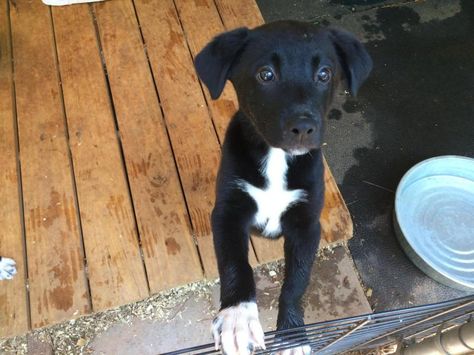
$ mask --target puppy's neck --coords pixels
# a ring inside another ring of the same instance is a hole
[[[252,145],[252,149],[257,147],[263,151],[266,152],[271,148],[258,132],[251,120],[243,111],[239,110],[236,115],[236,119],[239,121],[243,135],[246,141]]]

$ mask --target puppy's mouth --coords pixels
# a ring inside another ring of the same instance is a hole
[[[314,150],[319,149],[320,149],[320,146],[316,144],[309,144],[311,145],[303,144],[298,144],[296,145],[286,145],[281,147],[288,155],[297,156],[304,155],[309,153]]]
[[[285,149],[285,152],[290,155],[295,156],[304,155],[310,152],[310,149],[306,148],[294,148],[292,149]]]
[[[295,156],[304,155],[309,153],[313,150],[320,149],[320,145],[317,143],[320,139],[315,139],[314,141],[308,140],[304,141],[301,139],[297,141],[292,137],[286,137],[284,132],[279,132],[269,131],[265,125],[262,127],[257,124],[255,117],[250,110],[245,112],[249,118],[256,132],[265,143],[269,146],[274,148],[278,148],[284,150],[288,155]]]

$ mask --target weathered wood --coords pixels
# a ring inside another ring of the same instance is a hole
[[[4,1],[0,6],[0,116],[0,243],[0,255],[12,258],[16,261],[17,273],[13,280],[0,281],[0,337],[7,337],[26,332],[28,328],[27,305],[25,278],[25,253],[21,221],[19,172],[17,166],[18,155],[16,151],[17,141],[15,123],[13,94],[12,59],[9,21],[8,12],[8,2]]]
[[[15,7],[11,9],[15,82],[23,192],[31,314],[32,327],[38,327],[68,319],[89,312],[90,308],[89,294],[84,269],[82,246],[74,189],[74,180],[71,168],[56,62],[50,13],[49,9],[38,1],[18,0]]]
[[[179,171],[180,176],[196,237],[204,266],[205,274],[212,277],[218,275],[212,242],[209,216],[212,209],[215,197],[214,188],[217,168],[220,155],[220,150],[218,142],[201,88],[193,67],[192,59],[172,0],[155,1],[137,0],[135,3],[147,50],[160,98]]]
[[[336,242],[340,242],[352,238],[353,234],[353,225],[351,217],[347,207],[328,165],[326,159],[324,159],[325,174],[324,178],[325,182],[325,204],[321,214],[321,219],[322,239],[328,244]]]
[[[252,235],[252,242],[254,246],[257,257],[260,263],[267,263],[273,261],[282,259],[284,256],[283,248],[284,240],[283,238],[274,239],[270,239],[260,236],[256,235]]]
[[[84,243],[86,254],[93,310],[101,310],[142,299],[148,295],[147,282],[139,248],[134,216],[119,145],[115,131],[114,119],[108,94],[91,13],[88,5],[83,4],[67,7],[56,7],[52,8],[58,57],[72,154]]]
[[[123,147],[147,271],[151,293],[197,280],[203,276],[197,250],[192,238],[192,232],[186,207],[171,149],[152,78],[132,4],[128,1],[112,1],[94,6],[106,66]]]
[[[225,30],[214,2],[211,0],[202,0],[197,2],[182,0],[176,0],[175,2],[182,25],[193,57],[215,36]],[[207,101],[218,137],[221,143],[224,141],[225,133],[230,120],[237,110],[237,99],[232,85],[228,83],[218,100],[212,100],[207,89],[203,90]],[[249,261],[252,266],[257,266],[258,263],[252,243],[249,246]]]
[[[219,101],[212,101],[195,74],[192,58],[213,37],[224,30],[245,25],[255,27],[264,22],[254,1],[210,0],[167,0],[159,1],[135,0],[138,19],[132,0],[116,0],[98,4],[49,9],[37,1],[17,0],[10,10],[13,53],[10,53],[8,3],[0,6],[0,192],[0,254],[16,259],[19,271],[13,281],[2,281],[0,285],[0,336],[22,334],[28,327],[28,306],[31,312],[31,327],[36,328],[91,312],[91,303],[96,310],[143,298],[148,295],[142,257],[146,268],[150,290],[154,292],[202,278],[202,267],[209,278],[217,275],[209,219],[214,200],[214,188],[220,149],[228,122],[238,105],[232,86],[228,84]],[[350,216],[329,169],[325,161],[326,204],[321,217],[323,234],[322,245],[346,240],[353,235]],[[253,265],[283,258],[283,238],[276,241],[252,237],[255,254],[251,248],[250,259]],[[91,289],[89,293],[84,263],[86,255]],[[30,305],[27,304],[26,273],[29,279]],[[26,228],[22,231],[22,209]],[[15,102],[18,130],[15,126]],[[62,88],[58,83],[61,72]],[[200,265],[198,251],[204,264]]]
[[[191,52],[194,56],[215,36],[225,31],[223,24],[213,0],[192,1],[180,0],[175,1]],[[226,130],[229,122],[233,115],[237,110],[237,99],[232,85],[228,82],[224,90],[218,100],[212,100],[207,90],[204,90],[218,136],[221,143],[223,142]]]
[[[262,25],[264,21],[259,9],[255,1],[256,0],[241,0],[237,1],[231,0],[216,0],[216,4],[225,26],[228,30],[239,27],[246,27],[253,28]]]

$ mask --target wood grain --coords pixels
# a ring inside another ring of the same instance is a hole
[[[284,253],[283,249],[284,239],[283,237],[276,239],[270,239],[257,235],[251,235],[252,241],[254,246],[255,252],[260,263],[267,263],[272,261],[279,260],[284,258]]]
[[[213,277],[217,275],[217,270],[210,228],[210,213],[212,209],[215,197],[215,182],[220,153],[220,147],[209,114],[208,108],[193,67],[192,59],[172,0],[155,1],[137,0],[135,3],[149,58],[158,90],[168,130],[171,140],[194,231],[196,236],[206,276]]]
[[[191,51],[194,57],[210,41],[217,35],[226,30],[223,24],[213,0],[190,1],[182,0],[175,1]],[[237,110],[238,105],[236,95],[231,83],[227,82],[224,90],[218,100],[212,100],[207,89],[204,90],[218,136],[221,143],[224,141],[225,133],[230,120]]]
[[[217,275],[210,225],[210,214],[214,201],[214,186],[222,142],[228,122],[238,106],[233,88],[228,83],[220,100],[214,102],[197,78],[192,61],[197,52],[216,35],[224,30],[242,26],[255,27],[264,22],[253,0],[159,0],[117,0],[101,3],[50,9],[39,1],[17,0],[8,12],[8,1],[0,6],[0,188],[0,254],[16,259],[19,272],[13,281],[0,281],[0,336],[12,335],[89,313],[92,305],[97,310],[144,298],[148,295],[147,280],[152,293],[196,280]],[[349,213],[325,160],[326,200],[321,219],[323,233],[322,246],[352,237],[352,224]],[[276,241],[252,236],[254,252],[250,252],[251,266],[283,258],[283,238]],[[89,291],[84,261],[86,255],[91,287]],[[9,14],[13,25],[9,30]]]
[[[8,10],[8,4],[5,0],[0,6],[0,147],[0,255],[16,260],[17,273],[13,280],[6,280],[0,281],[0,336],[7,337],[28,331],[27,300],[25,281],[25,267],[26,263],[23,236],[21,223],[21,209],[19,172],[17,166],[18,157],[16,152],[17,140],[15,124],[13,93],[13,75],[10,33]]]
[[[148,296],[147,282],[140,253],[133,211],[115,128],[114,121],[98,48],[95,30],[88,4],[82,4],[73,6],[52,8],[59,64],[72,154],[87,262],[93,309],[97,311],[142,299]]]
[[[24,207],[32,327],[39,327],[90,312],[89,294],[85,275],[77,209],[74,190],[74,180],[69,156],[65,124],[58,78],[50,13],[48,8],[38,1],[18,0],[11,11],[16,97]]]
[[[193,241],[189,219],[174,160],[149,67],[132,4],[128,1],[115,1],[94,5],[95,12],[117,118],[132,192],[150,288],[152,293],[200,279],[203,275],[196,247]]]
[[[228,30],[239,27],[244,27],[253,28],[262,25],[264,22],[263,18],[255,0],[241,0],[237,1],[231,0],[216,0],[216,5],[222,18],[224,25]]]
[[[335,242],[339,242],[350,239],[353,235],[353,223],[348,209],[327,163],[326,159],[324,159],[325,177],[324,175],[325,185],[325,204],[321,214],[321,222],[322,236],[325,242],[329,244]]]
[[[225,30],[214,2],[211,0],[192,1],[180,0],[175,0],[175,2],[180,20],[193,57],[214,37]],[[209,93],[203,84],[202,86],[211,114],[216,132],[221,143],[224,141],[225,133],[229,122],[237,110],[238,105],[236,96],[232,85],[228,82],[223,92],[218,100],[212,100]],[[252,243],[250,243],[249,252],[249,261],[252,266],[257,266],[258,263]]]

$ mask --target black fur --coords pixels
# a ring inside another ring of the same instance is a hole
[[[332,40],[337,50],[338,56],[346,77],[350,91],[353,96],[357,95],[358,90],[360,86],[367,78],[372,68],[373,63],[369,55],[361,43],[350,33],[344,31],[332,29],[330,32],[331,34]]]
[[[199,75],[208,88],[213,98],[217,98],[222,91],[226,80],[230,80],[234,86],[239,100],[239,110],[230,122],[223,147],[221,164],[218,175],[216,203],[212,215],[213,236],[221,283],[221,307],[225,308],[246,301],[255,300],[255,286],[251,267],[248,262],[248,248],[249,236],[257,206],[253,199],[235,184],[236,179],[241,179],[259,188],[264,188],[266,182],[260,170],[262,160],[271,147],[283,149],[289,153],[304,150],[308,154],[288,156],[287,190],[304,189],[307,194],[307,201],[292,205],[281,217],[281,226],[285,241],[285,276],[280,298],[277,328],[282,329],[303,325],[303,315],[300,305],[301,298],[306,288],[320,238],[319,216],[323,205],[324,187],[322,154],[320,149],[324,127],[324,119],[330,106],[334,91],[340,79],[345,78],[353,95],[371,71],[372,62],[361,43],[350,34],[336,29],[322,29],[313,25],[290,21],[267,24],[252,30],[242,28],[222,34],[205,47],[196,58],[196,68]],[[275,80],[268,83],[258,79],[259,69],[269,67],[274,70]],[[332,73],[331,81],[325,83],[318,80],[318,74],[322,67],[328,67]],[[303,135],[294,133],[294,128],[299,128],[302,121],[314,129]]]
[[[199,74],[201,79],[209,89],[212,99],[217,99],[221,93],[229,76],[230,69],[233,62],[240,50],[246,43],[249,32],[247,28],[240,28],[225,33],[217,37],[205,47],[201,53],[196,57],[195,62],[196,69]]]

